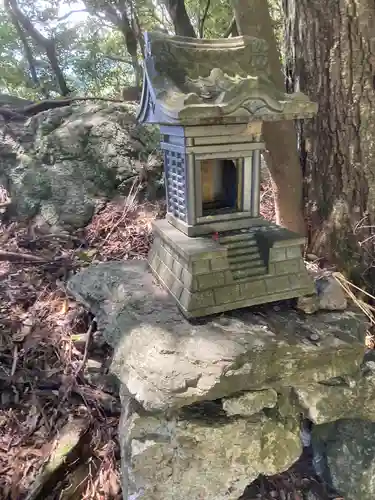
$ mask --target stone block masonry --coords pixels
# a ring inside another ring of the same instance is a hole
[[[263,303],[293,298],[313,293],[314,285],[305,268],[301,254],[301,238],[295,234],[268,223],[245,231],[228,231],[221,233],[217,241],[209,237],[189,238],[164,220],[154,222],[155,240],[149,256],[150,267],[155,277],[165,286],[175,299],[186,317],[199,317]]]

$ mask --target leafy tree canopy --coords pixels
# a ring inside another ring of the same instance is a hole
[[[198,37],[223,37],[235,34],[231,4],[229,0],[164,0],[5,0],[0,8],[0,92],[34,100],[74,94],[119,97],[124,86],[140,85],[141,65],[143,31],[157,29],[172,33],[176,32],[193,34]],[[278,0],[272,0],[272,11],[280,27],[280,12]]]

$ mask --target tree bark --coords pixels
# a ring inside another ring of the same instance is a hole
[[[357,278],[364,271],[373,271],[375,232],[375,6],[374,0],[283,0],[286,17],[286,65],[289,84],[292,88],[306,93],[320,105],[317,119],[306,121],[300,131],[304,149],[302,157],[305,182],[305,196],[310,225],[311,250],[334,261],[353,278]]]
[[[185,4],[184,0],[165,0],[164,2],[166,6],[173,23],[175,30],[176,35],[196,38],[196,34],[186,10]]]
[[[297,151],[297,144],[296,131],[293,122],[284,121],[280,122],[264,122],[263,131],[267,152],[267,164],[272,178],[275,201],[275,207],[277,223],[291,230],[301,234],[305,234],[305,221],[302,213],[303,203],[302,197],[303,193],[302,187],[303,181],[299,155]],[[280,57],[272,27],[272,21],[266,0],[232,0],[239,35],[246,35],[258,37],[266,40],[269,47],[268,54],[271,72],[274,82],[279,89],[285,91],[284,79]]]

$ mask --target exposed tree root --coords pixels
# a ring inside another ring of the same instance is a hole
[[[124,103],[123,99],[110,98],[90,96],[83,96],[81,97],[75,97],[59,99],[45,100],[25,106],[21,108],[12,108],[4,106],[0,107],[0,114],[6,121],[17,120],[23,120],[28,117],[33,116],[43,111],[68,106],[75,102],[82,101],[101,101],[119,103]]]

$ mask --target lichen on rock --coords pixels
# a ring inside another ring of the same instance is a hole
[[[126,499],[135,498],[173,500],[238,500],[249,482],[257,478],[259,474],[271,475],[289,468],[298,458],[301,452],[301,445],[298,433],[293,433],[280,423],[260,413],[251,419],[204,415],[214,403],[197,405],[193,416],[186,408],[169,417],[162,414],[149,414],[145,413],[128,400],[128,395],[122,394],[123,406],[132,408],[122,415],[119,431],[122,454],[123,495]]]
[[[69,292],[93,312],[100,330],[115,350],[111,368],[122,384],[122,415],[119,433],[122,456],[123,491],[125,499],[184,500],[237,500],[250,482],[260,474],[271,475],[284,471],[299,458],[302,447],[299,423],[302,416],[318,422],[331,422],[345,415],[353,419],[373,413],[372,397],[371,360],[363,362],[365,350],[364,341],[367,324],[362,312],[351,309],[306,315],[289,308],[267,306],[257,309],[240,310],[194,322],[187,321],[178,310],[175,302],[164,289],[156,285],[144,262],[108,262],[89,266],[71,278],[68,283]]]
[[[275,390],[271,389],[265,389],[267,390],[250,391],[240,395],[224,399],[222,404],[224,410],[228,416],[250,416],[259,412],[264,408],[273,408],[277,402],[277,394]]]
[[[211,318],[201,324],[192,324],[182,316],[173,300],[166,292],[155,285],[144,263],[134,262],[120,263],[112,262],[91,266],[77,274],[69,281],[68,288],[75,297],[89,306],[96,315],[99,327],[110,344],[116,348],[111,369],[130,392],[147,410],[160,411],[189,405],[199,401],[222,398],[244,391],[298,385],[325,380],[356,370],[362,361],[364,351],[363,338],[366,326],[360,313],[349,311],[302,317],[290,308],[280,312],[269,307],[266,315],[245,311],[236,311],[230,315]]]
[[[358,418],[375,422],[375,365],[374,361],[365,359],[365,361],[360,369],[341,377],[315,384],[308,384],[295,388],[296,395],[301,406],[305,411],[307,417],[316,424],[322,424],[331,422],[342,419]]]
[[[343,419],[332,423],[316,426],[313,431],[313,447],[321,460],[320,473],[325,480],[333,486],[335,490],[347,500],[373,500],[375,496],[375,423],[359,419]]]
[[[42,112],[27,120],[17,136],[16,141],[9,141],[8,154],[3,160],[3,176],[8,187],[12,201],[12,214],[18,218],[26,220],[38,215],[49,225],[72,229],[84,227],[89,221],[102,201],[114,197],[123,182],[139,174],[141,170],[153,163],[160,177],[162,170],[162,162],[158,154],[158,131],[152,127],[145,127],[136,123],[134,105],[83,102]],[[154,162],[149,160],[153,154]]]

